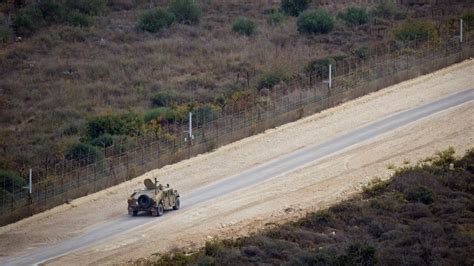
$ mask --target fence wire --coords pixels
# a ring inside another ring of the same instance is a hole
[[[166,125],[165,131],[174,133],[173,138],[159,138],[149,135],[135,138],[132,142],[116,144],[103,150],[105,158],[88,165],[88,159],[81,161],[65,160],[46,170],[33,167],[33,188],[31,196],[23,186],[3,179],[0,200],[0,224],[4,224],[50,208],[75,198],[89,194],[120,183],[140,175],[146,172],[214,149],[218,147],[255,134],[270,128],[293,121],[385,87],[441,68],[468,58],[474,54],[474,42],[467,40],[462,44],[453,39],[438,44],[408,49],[393,50],[389,47],[377,50],[371,57],[363,61],[351,58],[337,62],[334,67],[333,85],[331,89],[319,79],[310,76],[288,83],[278,90],[269,91],[256,97],[252,96],[246,100],[247,104],[225,109],[220,116],[197,116],[193,125],[194,140],[185,142],[187,126],[185,122]]]

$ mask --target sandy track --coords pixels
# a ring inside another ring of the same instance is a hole
[[[199,245],[210,235],[220,234],[228,236],[254,229],[269,221],[277,221],[302,214],[306,210],[326,206],[348,196],[374,175],[387,177],[386,165],[390,162],[398,163],[404,159],[416,160],[451,145],[461,151],[473,143],[474,122],[473,117],[473,104],[469,103],[405,127],[353,148],[343,153],[278,179],[266,182],[259,186],[232,193],[224,197],[217,203],[176,213],[169,213],[155,225],[129,233],[113,241],[60,258],[56,263],[115,262],[148,255],[177,246]],[[319,143],[390,114],[441,98],[452,93],[470,88],[474,82],[474,62],[471,60],[414,80],[408,81],[321,113],[221,148],[214,152],[154,171],[134,180],[73,202],[0,229],[0,249],[3,256],[17,255],[35,247],[54,244],[91,229],[105,222],[125,215],[125,199],[129,192],[140,184],[146,176],[158,176],[162,181],[172,183],[185,195],[195,188],[246,169],[302,147]],[[141,247],[142,240],[151,241],[151,246]],[[288,207],[296,211],[285,212]],[[159,236],[161,241],[152,240]]]

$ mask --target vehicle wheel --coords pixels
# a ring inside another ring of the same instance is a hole
[[[164,212],[164,208],[162,204],[160,202],[156,208],[156,215],[158,216],[162,216]]]
[[[132,216],[137,216],[138,212],[137,211],[133,211],[132,214]]]
[[[178,198],[180,197],[176,198],[175,206],[173,206],[173,210],[178,210],[180,207],[180,198]]]

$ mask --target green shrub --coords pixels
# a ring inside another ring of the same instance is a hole
[[[77,126],[75,125],[68,125],[70,126],[66,126],[63,130],[63,134],[67,136],[71,136],[75,135],[79,133],[79,130]]]
[[[91,145],[101,147],[108,147],[113,145],[114,141],[113,136],[109,134],[104,134],[94,139],[90,142]]]
[[[370,52],[369,47],[367,46],[362,46],[353,51],[354,56],[360,60],[364,60],[368,59]]]
[[[224,248],[223,244],[219,241],[206,241],[204,249],[204,253],[206,256],[210,256],[215,257],[218,255],[219,251],[223,249]]]
[[[429,190],[423,187],[417,187],[408,191],[405,196],[406,199],[411,202],[418,202],[426,204],[430,204],[434,201],[433,198],[433,193]]]
[[[77,27],[89,27],[93,25],[93,18],[90,16],[77,10],[72,10],[74,11],[69,12],[66,17],[67,24]]]
[[[369,20],[369,15],[366,9],[361,7],[350,7],[343,11],[338,13],[338,17],[344,20],[347,24],[352,25],[361,25],[366,24]]]
[[[404,15],[400,10],[396,3],[390,1],[387,1],[380,3],[376,6],[372,12],[375,16],[386,19],[399,18],[404,18]]]
[[[334,19],[327,11],[323,10],[318,10],[314,11],[306,11],[302,13],[298,16],[297,23],[297,28],[300,33],[312,33],[316,34],[320,33],[322,34],[330,32],[334,27]]]
[[[463,19],[463,23],[466,25],[468,30],[470,30],[474,28],[474,10],[472,10],[464,13],[461,17]]]
[[[55,23],[62,22],[65,16],[65,11],[64,7],[59,1],[55,0],[43,0],[38,2],[38,7],[41,11],[43,17],[45,21],[51,23]]]
[[[376,249],[370,245],[357,243],[351,245],[347,248],[346,253],[338,257],[336,265],[375,265],[377,261],[375,255]]]
[[[275,26],[280,24],[285,20],[285,16],[283,13],[279,12],[272,12],[266,16],[266,20],[269,25]]]
[[[102,160],[103,156],[97,149],[97,148],[89,144],[82,143],[78,143],[74,145],[67,151],[66,155],[66,159],[71,160],[83,160],[88,164],[96,162]]]
[[[106,8],[106,0],[66,0],[65,3],[65,7],[69,10],[76,10],[80,12],[81,13],[89,15],[94,16],[98,15],[104,12]]]
[[[232,29],[234,32],[245,35],[249,36],[255,33],[256,29],[256,23],[251,20],[247,18],[243,17],[238,17],[233,24]]]
[[[154,119],[160,121],[166,121],[170,123],[171,123],[177,120],[177,116],[175,111],[172,109],[168,107],[159,107],[147,111],[144,116],[144,121],[147,123]]]
[[[385,192],[385,191],[389,184],[389,181],[382,181],[382,180],[378,178],[371,181],[366,185],[368,186],[363,186],[363,192],[369,196],[372,197],[379,195],[380,195]]]
[[[205,123],[203,122],[214,120],[212,119],[216,118],[216,107],[211,104],[207,104],[194,109],[192,112],[196,119],[193,120],[193,122],[200,123]]]
[[[154,33],[164,28],[171,26],[175,19],[175,15],[167,10],[161,9],[156,10],[148,11],[142,13],[139,18],[137,27],[142,30]]]
[[[25,185],[25,181],[24,180],[18,173],[13,171],[0,169],[0,188],[4,188],[7,191],[12,193],[13,192],[21,188]]]
[[[89,120],[87,124],[87,137],[90,139],[94,139],[104,134],[117,135],[124,135],[133,136],[140,135],[143,131],[143,119],[138,115],[134,113],[125,113],[127,114],[114,115],[112,114],[95,117]]]
[[[154,107],[165,107],[170,105],[175,102],[175,98],[174,95],[168,92],[158,92],[151,97],[151,105]]]
[[[306,10],[311,2],[311,0],[282,0],[280,6],[282,11],[291,16],[297,16],[302,12]]]
[[[333,65],[335,64],[335,60],[330,57],[326,57],[328,58],[318,59],[314,60],[308,63],[305,68],[305,71],[312,74],[316,74],[316,76],[321,78],[326,77],[328,76],[329,72],[329,64]]]
[[[3,44],[10,43],[8,42],[12,41],[13,33],[10,27],[7,25],[0,24],[0,45]]]
[[[44,23],[42,14],[41,10],[35,6],[31,6],[20,10],[13,22],[13,27],[17,35],[29,35],[37,31],[42,24]]]
[[[285,72],[287,70],[279,68],[275,68],[268,71],[260,75],[258,79],[257,85],[257,89],[260,90],[265,89],[263,88],[271,89],[283,81],[287,81],[291,78],[289,74]]]
[[[437,33],[435,28],[430,22],[424,21],[406,21],[395,28],[392,33],[395,40],[401,41],[405,43],[414,41],[423,42],[435,40],[437,37]]]
[[[193,0],[171,0],[169,7],[169,11],[175,15],[177,22],[187,24],[198,24],[201,16],[201,10]]]

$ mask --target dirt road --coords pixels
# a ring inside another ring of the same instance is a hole
[[[267,222],[277,222],[301,215],[306,211],[324,207],[345,198],[374,176],[388,177],[387,164],[419,159],[451,145],[461,152],[473,143],[474,133],[473,100],[411,123],[403,123],[389,131],[372,134],[369,138],[361,139],[348,148],[340,149],[329,157],[312,157],[323,145],[336,140],[341,136],[354,133],[354,128],[363,128],[385,117],[429,103],[470,88],[473,84],[474,62],[471,60],[420,78],[394,86],[324,112],[221,148],[216,151],[151,172],[142,177],[73,202],[0,229],[0,247],[3,262],[38,262],[38,258],[50,258],[62,253],[57,251],[61,249],[72,252],[48,262],[54,264],[112,262],[120,262],[183,246],[193,247],[202,244],[204,240],[217,235],[223,237],[243,234],[259,228]],[[163,218],[142,217],[131,219],[125,215],[126,197],[131,190],[139,186],[144,178],[156,176],[165,183],[171,183],[180,189],[185,208],[178,212],[169,212]],[[267,178],[262,178],[264,172],[258,172],[254,175],[259,183],[250,182],[250,187],[231,189],[211,203],[192,199],[204,194],[194,192],[206,185],[211,194],[216,183],[230,176],[236,181],[245,183],[246,177],[238,174],[271,161],[276,162],[284,155],[301,153],[309,150],[304,166],[286,173],[285,168],[279,163],[267,168],[266,172],[281,168],[280,173],[267,173]],[[89,236],[82,249],[74,251],[76,245],[83,236]],[[122,232],[114,238],[97,243],[111,233]],[[36,258],[30,261],[17,258]],[[41,254],[36,257],[31,254]]]

